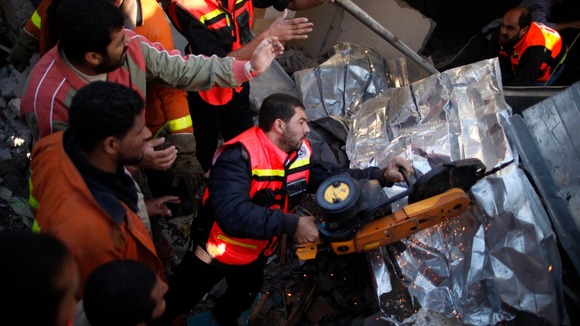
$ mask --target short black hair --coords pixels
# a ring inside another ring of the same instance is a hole
[[[109,82],[97,81],[88,84],[80,89],[73,98],[69,111],[69,130],[75,135],[78,146],[83,150],[90,151],[94,149],[99,142],[107,137],[111,136],[123,138],[133,126],[135,119],[142,111],[144,107],[144,102],[141,96],[134,90],[123,85]]]
[[[58,284],[66,267],[66,263],[74,259],[65,244],[55,237],[48,234],[40,234],[27,231],[3,230],[0,233],[0,280],[2,280],[2,286],[0,290],[0,306],[3,312],[0,316],[0,325],[16,323],[24,325],[54,325],[57,321],[57,317],[61,302],[67,291]]]
[[[120,9],[115,6],[110,0],[62,0],[59,5],[56,14],[56,21],[57,35],[59,39],[59,48],[63,50],[68,60],[72,62],[77,62],[81,61],[86,53],[91,52],[96,52],[102,54],[106,53],[106,48],[112,41],[111,37],[112,33],[121,29],[124,27],[124,16]]]
[[[280,119],[285,122],[289,122],[295,113],[294,109],[297,107],[304,109],[302,102],[297,98],[291,95],[282,93],[276,93],[270,95],[264,99],[260,108],[259,117],[258,116],[259,127],[266,132],[271,130],[273,124],[276,119]]]
[[[84,286],[83,306],[88,320],[92,326],[122,326],[135,325],[142,322],[150,322],[156,303],[151,296],[152,291],[157,281],[157,276],[149,267],[140,262],[132,260],[114,260],[98,267],[89,274]]]

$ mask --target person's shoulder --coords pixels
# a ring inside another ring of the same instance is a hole
[[[221,152],[220,156],[217,158],[232,160],[238,160],[243,159],[248,160],[249,156],[243,145],[240,143],[235,143],[224,146],[224,147]]]
[[[32,80],[35,78],[42,78],[42,80],[46,80],[64,75],[64,72],[61,65],[58,63],[62,60],[60,56],[58,51],[58,47],[54,47],[40,58],[34,65],[30,73],[30,79]]]

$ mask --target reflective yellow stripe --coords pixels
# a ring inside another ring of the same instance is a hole
[[[252,249],[256,249],[257,247],[257,245],[252,245],[243,243],[232,239],[225,236],[226,235],[219,234],[217,237],[218,240],[221,240],[228,243],[242,247]]]
[[[561,50],[564,51],[564,55],[563,55],[561,60],[557,63],[560,65],[563,64],[567,56],[568,50],[567,44],[566,47]]]
[[[36,28],[41,29],[41,17],[36,10],[35,10],[31,18],[31,21]]]
[[[545,32],[542,34],[544,34],[546,42],[546,48],[553,50],[555,45],[559,40],[560,42],[560,37],[551,33],[547,33]]]
[[[38,210],[39,206],[39,202],[36,200],[32,194],[33,193],[33,189],[32,180],[30,176],[28,184],[29,192],[29,195],[30,193],[28,200],[30,206],[36,210]]]
[[[220,9],[216,9],[211,12],[201,16],[200,18],[200,22],[204,25],[207,20],[210,20],[223,13],[224,11]]]
[[[308,157],[304,157],[306,158],[299,159],[292,163],[292,164],[290,167],[290,169],[295,169],[304,166],[308,165],[310,160]]]
[[[275,176],[279,177],[283,177],[284,175],[284,170],[261,169],[254,169],[252,172],[253,175],[261,177]]]
[[[41,232],[41,228],[37,222],[37,220],[34,220],[32,227],[32,232],[35,233],[39,233]]]
[[[192,119],[190,115],[188,115],[181,118],[170,120],[167,123],[170,131],[175,131],[182,130],[188,128],[192,126]]]
[[[34,198],[32,194],[30,194],[29,197],[28,201],[30,206],[34,209],[37,210],[39,209],[39,202]]]

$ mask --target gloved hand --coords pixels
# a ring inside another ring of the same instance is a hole
[[[174,164],[172,187],[177,187],[182,182],[184,182],[187,189],[192,198],[194,197],[197,192],[204,183],[204,175],[205,173],[195,155],[196,149],[196,141],[194,135],[191,133],[179,133],[166,136],[167,141],[175,146],[178,150],[177,157]]]
[[[38,52],[39,46],[39,40],[34,37],[24,30],[22,30],[18,39],[17,43],[12,48],[8,59],[10,63],[17,71],[22,72],[29,66],[32,55],[36,52]]]

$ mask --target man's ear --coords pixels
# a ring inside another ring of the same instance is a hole
[[[523,37],[528,31],[530,27],[531,26],[527,26],[523,28],[520,31],[520,37]]]
[[[284,122],[282,119],[278,118],[279,119],[275,119],[274,123],[272,128],[277,132],[281,134],[284,132]]]
[[[103,60],[103,56],[100,54],[96,52],[86,52],[84,56],[86,62],[92,65],[96,66],[100,64]]]
[[[120,140],[117,138],[113,136],[109,136],[102,140],[101,145],[103,151],[107,154],[115,154],[119,151],[120,147]]]

